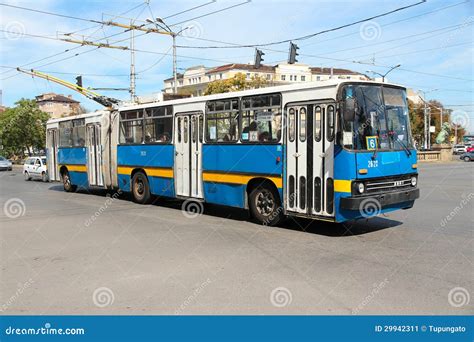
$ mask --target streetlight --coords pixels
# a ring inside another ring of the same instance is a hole
[[[428,122],[427,123],[427,114],[428,110],[427,109],[426,94],[435,91],[439,90],[437,89],[433,89],[426,91],[419,89],[418,91],[424,94],[422,99],[424,104],[424,148],[425,150],[432,146],[430,146],[430,134],[428,131],[428,123],[430,124],[431,115],[429,113],[429,118]]]
[[[379,73],[375,71],[369,70],[365,72],[370,73],[372,73],[378,75],[382,77],[382,82],[386,81],[385,80],[385,77],[392,71],[397,68],[401,66],[401,64],[399,64],[397,65],[392,67],[384,74]]]
[[[166,24],[162,18],[157,17],[155,20],[150,19],[146,19],[146,22],[154,24],[157,28],[157,29],[161,29],[165,31],[168,34],[172,36],[173,42],[173,72],[174,94],[177,94],[177,66],[176,43],[176,38],[180,33],[189,28],[190,27],[186,27],[177,32],[175,32]]]

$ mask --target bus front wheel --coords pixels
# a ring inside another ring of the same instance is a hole
[[[278,224],[284,218],[283,209],[280,203],[278,192],[273,188],[265,184],[256,187],[249,193],[249,209],[254,219],[261,224],[271,226]]]
[[[145,204],[149,203],[151,198],[150,189],[149,185],[148,180],[145,174],[141,172],[134,173],[132,180],[132,192],[135,203]]]
[[[72,184],[71,181],[69,173],[67,170],[65,170],[62,176],[64,190],[67,192],[75,192],[77,188],[77,186]]]

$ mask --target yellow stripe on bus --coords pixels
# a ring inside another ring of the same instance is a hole
[[[169,168],[155,168],[145,167],[143,168],[148,176],[157,177],[168,178],[172,178],[174,177],[173,173],[173,169]],[[131,167],[119,166],[118,169],[118,173],[124,175],[131,175],[132,171],[138,167]]]
[[[269,177],[258,175],[254,175],[232,174],[221,173],[207,172],[203,172],[203,181],[210,182],[222,183],[239,184],[246,184],[252,179],[258,177],[262,177],[271,180],[278,188],[282,188],[282,177]]]
[[[86,165],[59,165],[59,168],[62,168],[60,167],[65,166],[67,168],[69,172],[87,172],[87,168]]]
[[[351,193],[351,181],[349,180],[334,180],[334,191],[337,192],[346,192]]]

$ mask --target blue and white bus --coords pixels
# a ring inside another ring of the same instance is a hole
[[[51,180],[63,182],[65,191],[74,191],[79,187],[113,189],[131,193],[135,202],[149,204],[153,197],[167,197],[248,209],[255,220],[273,226],[286,216],[291,215],[327,221],[340,222],[411,207],[419,196],[416,151],[412,142],[405,88],[391,84],[366,81],[331,80],[322,82],[289,85],[128,106],[49,121],[47,125],[47,153]]]

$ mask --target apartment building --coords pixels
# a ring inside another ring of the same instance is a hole
[[[323,81],[336,78],[341,79],[366,80],[370,79],[368,76],[348,69],[334,68],[314,67],[304,64],[279,64],[274,66],[262,65],[258,68],[251,64],[246,64],[234,63],[210,68],[202,65],[196,66],[186,69],[184,73],[178,74],[177,81],[177,86],[178,94],[186,94],[194,96],[203,95],[209,83],[217,80],[228,79],[239,73],[245,74],[248,80],[255,76],[262,77],[267,80],[269,86],[275,85],[290,84],[296,82],[300,82]],[[173,93],[174,89],[174,80],[172,77],[164,80],[164,93]]]

